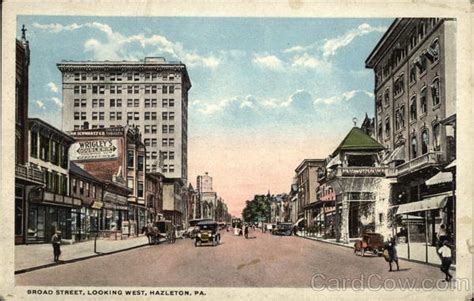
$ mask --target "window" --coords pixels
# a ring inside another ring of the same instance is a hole
[[[77,186],[76,179],[72,179],[71,184],[72,187],[71,187],[74,194],[77,193]]]
[[[99,85],[99,94],[104,94],[105,92],[105,86],[101,85],[100,87]]]
[[[92,94],[97,94],[98,92],[98,86],[92,86]]]
[[[104,107],[105,106],[105,102],[104,99],[99,99],[99,107]]]
[[[140,77],[140,74],[137,72],[135,72],[134,75],[134,81],[139,81]]]
[[[117,94],[122,94],[122,86],[117,86]]]
[[[169,172],[172,173],[175,171],[174,168],[174,164],[170,164],[169,167]]]
[[[377,112],[380,112],[382,109],[382,96],[379,96],[376,101],[376,108]]]
[[[163,172],[168,172],[168,166],[169,165],[165,164],[163,166]]]
[[[437,39],[436,38],[427,50],[426,55],[431,62],[433,63],[439,60],[440,50],[439,44],[439,40]]]
[[[145,112],[144,115],[144,120],[150,120],[150,114],[152,113],[148,112]]]
[[[157,120],[157,113],[155,112],[151,112],[151,120]]]
[[[110,87],[110,94],[115,94],[116,92],[116,87],[112,85]]]
[[[87,105],[87,100],[85,99],[81,99],[81,107],[84,107],[84,109]]]
[[[416,136],[414,136],[412,137],[411,146],[411,153],[412,157],[411,158],[413,159],[417,157],[417,141]]]
[[[169,81],[174,80],[174,75],[169,75],[169,80],[171,80]]]
[[[168,120],[168,112],[162,112],[162,120]]]
[[[115,112],[110,112],[109,115],[109,120],[111,121],[115,121],[115,115],[116,117]]]
[[[391,103],[390,102],[389,90],[387,89],[384,94],[384,105],[387,106]]]
[[[168,87],[167,86],[163,86],[162,88],[162,92],[163,94],[167,94],[168,92]]]
[[[152,134],[156,134],[157,132],[157,125],[152,125],[151,128],[151,132]]]
[[[81,88],[81,94],[86,94],[87,88],[85,85],[82,85]]]
[[[127,99],[127,107],[133,107],[133,99]]]
[[[143,171],[144,169],[144,157],[143,155],[139,155],[138,158],[138,167],[137,167],[139,171]]]
[[[161,154],[163,160],[167,160],[168,158],[168,152],[161,152],[160,150],[160,154]]]
[[[168,139],[167,138],[163,138],[162,141],[162,146],[165,146],[163,147],[168,146]]]
[[[93,73],[92,76],[92,80],[97,80],[98,78],[98,74],[97,73]]]
[[[87,182],[85,182],[85,194],[88,198],[90,195],[89,183]]]
[[[80,100],[78,99],[74,99],[74,107],[79,107],[80,105]]]
[[[151,158],[152,160],[156,160],[157,158],[157,153],[158,152],[155,151],[151,152]]]
[[[413,64],[411,64],[410,69],[410,75],[409,77],[410,83],[416,82],[417,73],[416,68],[417,67]]]
[[[169,99],[169,107],[174,107],[174,99]]]
[[[169,94],[173,94],[174,92],[174,86],[169,86]]]
[[[80,87],[78,86],[74,86],[74,94],[79,94],[80,92]]]
[[[99,120],[104,120],[104,117],[105,113],[103,112],[99,112]]]
[[[80,73],[74,73],[74,79],[75,81],[79,81],[80,79]]]
[[[150,94],[151,88],[151,86],[150,85],[146,85],[145,88],[145,94]]]
[[[79,180],[79,192],[82,196],[84,193],[84,184],[82,180]]]
[[[417,116],[417,105],[416,94],[414,97],[413,95],[410,101],[410,120],[416,120]]]
[[[146,134],[150,133],[150,127],[152,126],[148,125],[145,125],[144,128],[144,133]]]
[[[169,112],[169,120],[174,120],[175,113],[173,112]]]
[[[137,196],[141,198],[143,198],[144,195],[143,182],[138,182],[137,187]]]
[[[92,102],[92,106],[93,108],[98,107],[98,99],[93,99]]]
[[[162,99],[162,107],[164,108],[168,107],[168,99]]]
[[[397,96],[403,93],[404,91],[404,75],[402,74],[394,81],[393,88],[393,92],[394,96]]]
[[[387,117],[385,119],[385,138],[389,138],[390,136],[390,119],[391,118]]]
[[[134,112],[134,120],[139,120],[139,112]]]
[[[440,141],[440,125],[441,124],[437,123],[433,125],[433,146],[435,151],[439,151],[441,150]]]
[[[157,107],[157,99],[151,99],[151,107]]]
[[[116,119],[119,120],[117,121],[122,120],[122,112],[116,112]]]
[[[99,79],[100,81],[104,81],[105,80],[105,76],[102,72],[100,75],[99,73]]]
[[[139,94],[139,87],[140,86],[136,85],[134,87],[134,94]]]
[[[81,75],[81,79],[84,80],[88,79],[87,78],[87,74],[86,73],[82,73]]]
[[[80,130],[80,126],[78,125],[74,125],[74,130]]]
[[[128,178],[127,185],[129,188],[133,189],[134,187],[134,182],[133,178]]]
[[[145,146],[150,146],[150,140],[152,140],[147,138],[143,140],[145,141],[144,142]]]
[[[96,198],[96,186],[95,185],[91,185],[92,191],[92,197],[95,198]]]
[[[152,80],[156,80],[157,78],[157,73],[156,72],[152,72],[151,74],[152,78]]]
[[[151,88],[151,92],[152,94],[156,94],[157,92],[157,86],[156,85],[152,85]]]
[[[139,99],[134,99],[134,107],[139,107]]]
[[[174,152],[169,152],[169,154],[168,159],[173,160],[174,160]]]
[[[128,121],[133,120],[133,112],[127,112],[127,119]]]
[[[80,118],[80,113],[78,112],[74,112],[74,120],[79,120]]]
[[[169,125],[169,133],[171,134],[175,132],[175,126],[173,125]]]
[[[92,120],[97,120],[98,118],[98,112],[92,112]]]
[[[428,151],[428,145],[429,141],[428,130],[427,131],[426,129],[421,132],[421,154],[423,155],[427,153]]]
[[[34,132],[31,132],[31,151],[31,155],[33,158],[37,158],[38,154],[38,133]]]
[[[116,99],[116,107],[122,107],[122,99]]]
[[[132,150],[128,150],[127,155],[127,165],[128,167],[132,167],[133,169],[134,165],[134,151]]]
[[[127,73],[126,77],[127,75],[127,80],[131,81],[132,79],[133,81],[133,74],[130,72],[128,73]]]
[[[157,140],[158,139],[155,138],[151,139],[151,147],[157,147]]]
[[[174,147],[174,138],[170,138],[169,141],[169,145],[170,147]]]
[[[127,88],[127,92],[128,94],[132,94],[133,92],[133,86],[132,85],[128,85]]]
[[[115,73],[110,73],[110,81],[115,81]]]
[[[402,105],[399,110],[400,117],[399,121],[400,125],[400,128],[404,128],[405,126],[405,107],[406,106]]]
[[[162,133],[166,134],[167,132],[168,134],[168,125],[162,125]]]
[[[427,95],[426,88],[423,88],[420,93],[420,101],[421,115],[426,114],[427,110]]]
[[[115,99],[110,99],[109,104],[110,107],[115,107],[115,102],[116,104]]]
[[[86,112],[81,112],[81,120],[86,120]]]
[[[150,99],[146,99],[145,98],[144,103],[145,108],[149,108],[151,103],[150,104]]]
[[[436,78],[433,82],[431,86],[432,103],[434,107],[440,104],[440,83],[439,78]]]

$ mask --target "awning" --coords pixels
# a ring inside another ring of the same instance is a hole
[[[451,172],[439,172],[434,176],[429,179],[424,183],[428,186],[430,186],[445,183],[449,183],[453,181],[453,176]]]
[[[450,195],[444,194],[440,195],[434,196],[433,197],[427,198],[421,201],[415,202],[399,205],[396,215],[422,211],[426,211],[430,210],[439,209],[445,207],[449,196]]]
[[[405,145],[403,144],[394,149],[394,150],[383,162],[387,164],[396,161],[405,161]]]
[[[456,167],[456,160],[453,160],[452,162],[445,167],[445,169],[450,169]]]
[[[339,153],[338,156],[337,154],[334,158],[333,157],[327,165],[326,168],[330,168],[336,165],[341,165],[342,163],[340,159]]]

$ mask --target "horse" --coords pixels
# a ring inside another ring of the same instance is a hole
[[[156,244],[160,243],[159,242],[159,235],[158,230],[157,228],[153,226],[153,223],[149,223],[144,227],[143,228],[142,233],[143,233],[147,236],[149,245]]]

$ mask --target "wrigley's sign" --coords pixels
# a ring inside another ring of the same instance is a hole
[[[101,139],[99,140],[94,140],[77,142],[71,145],[69,152],[70,160],[73,161],[91,160],[104,159],[110,159],[118,157],[118,139]]]

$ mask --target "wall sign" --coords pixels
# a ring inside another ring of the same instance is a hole
[[[81,161],[103,159],[107,159],[118,158],[118,139],[101,139],[99,140],[95,140],[83,141],[77,142],[71,145],[69,152],[69,156],[71,161]]]

